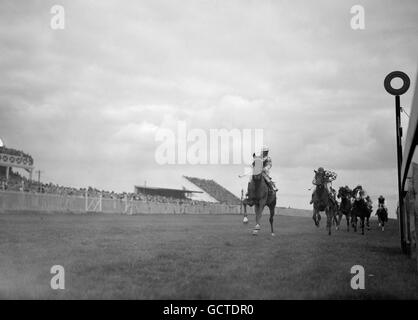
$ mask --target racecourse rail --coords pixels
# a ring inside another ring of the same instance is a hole
[[[240,205],[232,205],[216,203],[164,203],[123,199],[111,199],[96,197],[77,196],[35,193],[8,191],[0,191],[0,213],[5,212],[31,211],[48,212],[61,212],[82,213],[89,212],[129,214],[241,214],[242,210]],[[253,210],[248,210],[251,215]],[[276,208],[276,214],[278,214],[278,208]]]

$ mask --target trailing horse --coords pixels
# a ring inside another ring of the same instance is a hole
[[[377,209],[376,214],[378,216],[379,226],[380,226],[382,231],[384,231],[384,226],[388,221],[388,214],[387,210],[384,206],[379,204],[379,208]]]
[[[365,200],[366,200],[368,211],[368,212],[365,217],[365,219],[367,230],[370,230],[370,218],[373,211],[372,201],[371,200],[369,196],[367,196]]]
[[[256,157],[254,161],[254,166],[252,178],[248,185],[248,198],[243,200],[244,213],[244,217],[247,217],[247,205],[252,206],[254,205],[255,216],[256,220],[256,224],[253,230],[253,235],[257,235],[260,228],[260,223],[263,210],[266,205],[269,208],[270,214],[269,220],[271,228],[271,235],[274,236],[273,221],[275,212],[276,202],[276,192],[271,188],[269,186],[265,180],[262,173],[262,159],[257,157]]]
[[[338,203],[336,198],[336,194],[335,190],[331,187],[331,193],[329,193],[330,206],[329,208],[333,224],[335,224],[337,230],[339,229],[338,210]]]
[[[360,226],[362,230],[362,235],[364,235],[365,219],[370,216],[370,211],[367,203],[364,197],[365,193],[361,186],[357,186],[353,191],[353,195],[352,214],[352,225],[354,229],[354,231],[357,231],[357,218],[360,218],[361,224]]]
[[[347,232],[349,232],[349,227],[351,211],[352,206],[351,205],[351,196],[352,190],[347,186],[344,187],[340,187],[337,196],[341,201],[338,210],[338,225],[340,225],[343,214],[346,218],[347,228]]]

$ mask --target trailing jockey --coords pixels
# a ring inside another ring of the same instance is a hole
[[[387,211],[387,208],[385,203],[385,199],[381,194],[378,199],[378,209],[383,209]]]
[[[365,199],[367,204],[368,208],[370,211],[371,213],[373,210],[373,203],[369,195],[367,195]]]
[[[384,231],[384,225],[386,221],[387,223],[388,210],[385,203],[385,199],[381,194],[378,199],[378,208],[376,212],[377,217],[378,215],[379,223],[379,227],[382,227],[382,231]]]

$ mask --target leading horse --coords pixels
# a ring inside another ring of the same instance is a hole
[[[269,207],[270,215],[269,221],[271,228],[271,235],[274,236],[273,222],[274,218],[276,203],[277,202],[276,193],[273,189],[269,187],[263,176],[261,167],[262,167],[262,159],[257,157],[254,161],[254,166],[252,178],[248,185],[248,198],[243,200],[244,213],[244,217],[247,217],[247,206],[254,206],[255,215],[256,219],[256,224],[253,230],[253,235],[257,235],[260,228],[261,217],[265,206]]]

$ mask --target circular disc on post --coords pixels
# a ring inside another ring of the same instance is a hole
[[[386,76],[384,82],[384,86],[387,92],[395,96],[405,94],[409,88],[410,84],[410,79],[406,73],[399,71],[393,71]],[[391,81],[396,78],[398,78],[402,79],[403,83],[402,87],[398,89],[393,88],[391,84]]]

